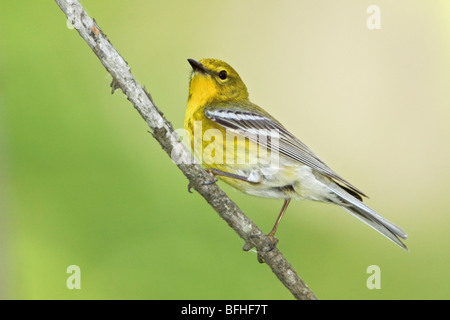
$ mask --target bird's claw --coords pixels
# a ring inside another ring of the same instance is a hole
[[[216,183],[218,180],[218,178],[214,176],[213,179],[213,180],[205,182],[202,183],[203,186],[208,185],[210,185]],[[193,188],[193,185],[191,181],[188,185],[188,192],[190,193],[194,193],[190,190]]]
[[[201,184],[203,185],[210,185],[216,183],[218,180],[218,178],[214,176],[214,179],[211,181],[205,182]]]
[[[255,245],[253,243],[249,242],[246,241],[243,247],[244,252],[245,251],[249,251],[253,248],[255,248],[256,249],[258,262],[262,263],[266,262],[265,261],[263,257],[263,253],[266,253],[271,251],[276,248],[276,246],[279,240],[273,235],[269,233],[267,236],[270,240],[271,244],[267,247],[262,250],[257,249]]]

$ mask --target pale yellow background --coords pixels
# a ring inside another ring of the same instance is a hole
[[[129,64],[138,80],[150,91],[157,105],[177,129],[182,127],[190,67],[185,59],[218,58],[227,61],[238,71],[248,87],[252,101],[265,108],[317,153],[330,167],[370,196],[366,203],[409,232],[408,254],[337,207],[314,203],[292,203],[278,230],[279,248],[320,299],[450,299],[449,279],[450,169],[450,1],[436,1],[87,1],[82,2]],[[110,77],[75,31],[68,29],[62,12],[53,1],[1,1],[0,14],[0,298],[65,298],[214,299],[291,299],[289,292],[279,283],[266,266],[257,263],[255,254],[241,252],[242,242],[197,194],[187,194],[187,182],[149,134],[138,114],[119,92],[110,96]],[[249,197],[222,186],[239,205],[263,230],[270,230],[282,202]],[[66,267],[73,264],[81,266],[82,290],[66,289]],[[366,289],[367,267],[374,264],[381,267],[381,290]],[[366,8],[374,3],[381,8],[381,30],[368,30]]]

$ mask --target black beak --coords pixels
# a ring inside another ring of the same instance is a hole
[[[199,62],[193,59],[187,59],[190,64],[192,67],[194,71],[200,71],[198,72],[206,73],[207,71],[203,65]]]

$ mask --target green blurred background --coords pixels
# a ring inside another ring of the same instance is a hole
[[[319,203],[292,203],[278,231],[280,249],[320,299],[449,299],[450,245],[448,227],[450,223],[450,9],[449,1],[249,1],[93,1],[82,2],[129,64],[138,80],[150,91],[157,105],[176,128],[182,128],[190,68],[186,59],[211,57],[225,60],[235,67],[249,88],[251,99],[271,112],[336,171],[370,196],[366,203],[408,231],[408,254],[339,208]],[[187,181],[147,131],[147,125],[120,92],[110,95],[111,78],[75,30],[68,29],[65,16],[53,1],[0,1],[0,299],[292,299],[291,295],[278,281],[267,266],[258,264],[255,253],[242,251],[243,242],[197,194],[187,193]],[[269,231],[281,206],[281,201],[249,197],[220,184],[239,205],[262,229]],[[368,30],[366,8],[373,3],[381,7],[381,30]],[[368,290],[366,267],[377,264],[381,269],[381,290]],[[81,267],[81,290],[69,290],[66,286],[68,265]]]

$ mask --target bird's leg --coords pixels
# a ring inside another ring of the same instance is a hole
[[[205,170],[211,174],[215,177],[218,176],[222,176],[240,180],[256,184],[256,183],[260,183],[260,181],[255,181],[251,179],[248,177],[243,176],[227,172],[217,169],[213,168],[209,168]],[[207,184],[211,184],[217,182],[217,178],[215,178],[215,181],[204,183]]]
[[[276,246],[278,242],[278,240],[275,236],[276,231],[279,224],[291,200],[290,198],[286,199],[285,200],[279,215],[275,223],[275,224],[270,232],[267,236],[268,236],[272,243],[270,247],[264,250],[267,252],[273,250]],[[243,249],[244,251],[248,251],[254,247],[253,243],[247,242],[244,245]],[[263,258],[262,254],[258,249],[257,252],[257,256],[258,260],[261,264],[265,262]]]
[[[269,239],[270,237],[274,243],[275,246],[279,240],[275,238],[275,234],[277,230],[279,224],[289,204],[291,200],[290,198],[286,198],[284,202],[282,208],[276,221],[272,229],[268,235]]]
[[[214,176],[214,179],[210,181],[206,182],[205,182],[201,185],[210,185],[218,181],[217,176],[222,176],[240,180],[248,182],[254,184],[260,183],[260,181],[255,181],[247,177],[227,172],[217,169],[213,168],[209,168],[205,170]],[[192,186],[190,182],[188,186],[188,190],[191,194],[192,192],[191,190]]]

